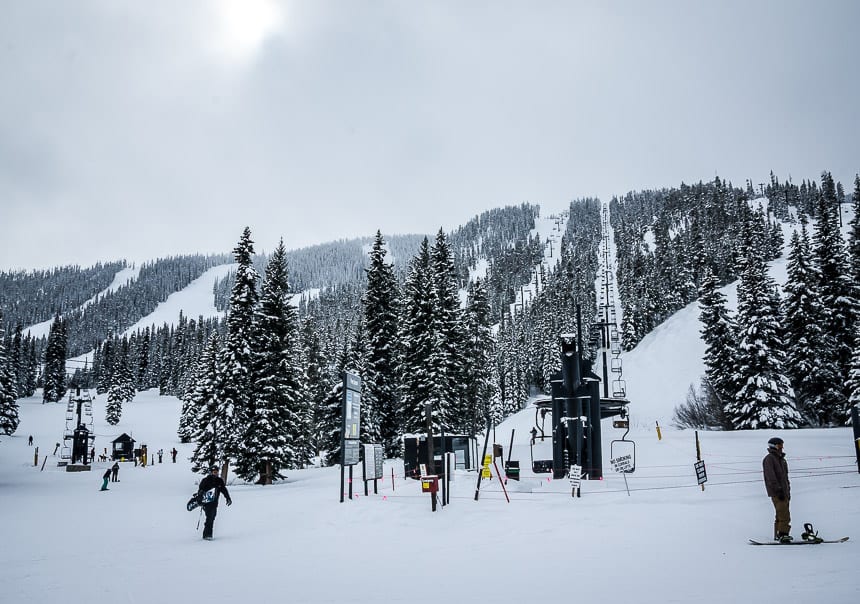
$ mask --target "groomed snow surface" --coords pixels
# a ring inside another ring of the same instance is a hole
[[[852,536],[846,544],[793,547],[754,547],[746,539],[770,537],[774,512],[762,486],[760,465],[771,431],[699,434],[709,479],[704,492],[696,485],[694,432],[664,428],[660,442],[653,428],[635,428],[628,437],[636,441],[636,471],[628,476],[629,496],[621,475],[611,472],[610,441],[623,435],[603,421],[605,480],[583,482],[582,498],[571,498],[568,482],[523,472],[523,481],[507,483],[511,501],[506,503],[497,478],[483,483],[479,501],[474,501],[476,473],[457,471],[450,504],[434,513],[418,482],[404,479],[400,460],[387,460],[378,495],[365,497],[356,467],[355,499],[339,503],[339,467],[291,471],[286,481],[272,486],[242,485],[231,475],[228,482],[234,506],[220,505],[213,542],[203,541],[196,527],[199,515],[183,508],[197,481],[187,462],[194,445],[179,444],[175,433],[181,402],[148,390],[124,406],[121,423],[113,428],[104,422],[105,396],[97,397],[94,407],[97,453],[124,431],[153,451],[165,450],[164,463],[144,468],[123,462],[117,483],[100,493],[101,475],[109,464],[96,462],[91,472],[66,473],[51,454],[64,429],[66,404],[41,404],[38,398],[22,399],[20,430],[0,443],[0,544],[0,576],[4,602],[157,603],[188,602],[404,603],[585,601],[602,602],[855,602],[860,592],[857,573],[860,514],[860,486],[850,429],[782,431],[790,466],[795,537],[808,520],[826,537]],[[528,432],[534,424],[534,409],[526,409],[496,428],[494,439],[506,448],[515,429],[513,457],[529,468]],[[34,449],[26,444],[29,434],[48,459],[43,471],[33,465]],[[170,464],[169,449],[179,449],[178,463]],[[548,445],[537,445],[536,457],[546,457]]]

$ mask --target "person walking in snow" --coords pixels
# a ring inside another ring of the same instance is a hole
[[[115,462],[111,468],[112,478],[112,482],[118,482],[118,477],[119,467],[118,462]]]
[[[100,490],[103,491],[109,490],[107,486],[109,480],[111,476],[111,470],[109,467],[103,475],[103,484]]]
[[[31,434],[28,439],[28,446],[32,446],[33,444],[33,437]]]
[[[176,459],[178,452],[175,448],[175,447],[171,450],[172,462],[175,463],[176,463]]]
[[[159,449],[157,452],[158,458],[158,463],[160,464],[162,463],[163,449]]]
[[[203,534],[203,539],[212,541],[213,535],[214,522],[218,507],[219,495],[223,493],[227,506],[231,505],[232,501],[223,479],[218,474],[219,469],[217,465],[210,466],[210,473],[204,478],[201,481],[198,488],[197,497],[202,507],[206,517]]]
[[[774,539],[784,543],[791,541],[790,530],[790,483],[788,475],[788,467],[783,450],[784,442],[780,437],[773,437],[768,442],[768,453],[762,461],[764,479],[767,495],[771,498],[775,510]]]

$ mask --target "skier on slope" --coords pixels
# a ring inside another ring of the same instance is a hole
[[[200,481],[197,493],[198,502],[201,504],[206,517],[203,534],[203,539],[208,540],[212,540],[212,536],[214,524],[220,493],[224,494],[227,506],[231,505],[232,501],[223,479],[218,474],[219,469],[217,465],[210,466],[210,473]]]
[[[793,538],[790,536],[791,520],[789,507],[790,501],[790,482],[788,476],[788,467],[783,450],[784,440],[778,437],[773,437],[768,442],[768,453],[762,461],[764,479],[767,495],[771,498],[775,510],[774,539],[783,543],[791,542]]]

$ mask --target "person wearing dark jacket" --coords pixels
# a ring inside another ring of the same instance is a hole
[[[768,453],[762,461],[764,480],[767,494],[772,500],[775,510],[774,539],[785,543],[791,541],[790,530],[790,482],[788,476],[788,467],[783,450],[784,442],[780,437],[773,437],[768,442]]]
[[[107,486],[112,472],[110,468],[108,468],[104,474],[103,477],[103,483],[101,488],[100,491],[104,491],[109,490]]]
[[[211,466],[209,475],[202,479],[199,485],[197,495],[206,517],[203,534],[203,539],[208,540],[212,540],[214,524],[220,494],[223,493],[227,506],[231,505],[232,501],[223,479],[218,474],[219,469],[218,466]]]
[[[118,477],[119,467],[118,462],[115,462],[111,468],[111,481],[114,482],[118,482]]]

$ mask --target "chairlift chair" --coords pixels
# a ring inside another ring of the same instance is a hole
[[[626,398],[626,381],[622,379],[617,379],[612,381],[612,387],[613,397],[620,398]]]

